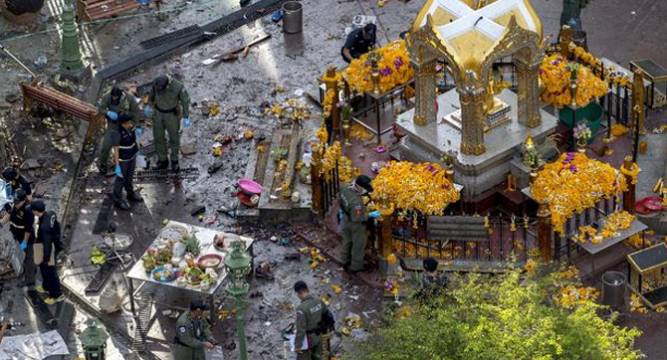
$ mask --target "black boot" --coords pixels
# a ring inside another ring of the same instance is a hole
[[[168,166],[169,164],[167,160],[163,160],[165,161],[158,161],[155,168],[157,170],[164,170],[168,169]]]
[[[179,172],[180,170],[179,164],[178,160],[172,160],[171,163],[171,170],[174,172]]]

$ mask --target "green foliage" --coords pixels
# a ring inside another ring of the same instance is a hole
[[[352,360],[556,360],[631,360],[643,358],[641,353],[633,348],[634,341],[640,334],[639,330],[619,327],[597,315],[598,305],[591,301],[585,302],[571,310],[560,308],[552,300],[558,281],[556,276],[534,276],[523,277],[518,270],[494,277],[480,275],[454,276],[445,293],[427,306],[417,306],[413,314],[402,319],[393,319],[368,342],[359,344],[353,353],[345,358]]]

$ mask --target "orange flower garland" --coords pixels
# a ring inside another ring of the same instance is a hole
[[[575,100],[578,107],[585,107],[593,100],[602,96],[608,91],[608,86],[606,82],[594,75],[590,69],[582,64],[570,63],[560,54],[553,54],[543,60],[539,72],[540,79],[544,85],[544,90],[541,96],[542,100],[551,104],[557,107],[563,107],[572,104],[572,96],[570,85],[573,67],[577,71],[576,78],[576,96]]]
[[[459,193],[445,175],[445,170],[437,163],[413,163],[405,161],[398,162],[392,161],[382,168],[372,182],[373,190],[371,196],[374,202],[383,209],[390,209],[415,210],[420,212],[424,215],[441,215],[448,204],[458,201],[460,197]]]
[[[406,44],[404,40],[396,40],[376,50],[380,58],[378,65],[380,73],[380,91],[386,92],[400,85],[408,83],[414,76],[414,72],[411,66]],[[374,89],[371,77],[372,68],[368,59],[369,53],[363,55],[358,59],[354,59],[344,71],[344,75],[350,87],[353,91],[361,93],[366,92],[370,92]]]
[[[555,231],[562,232],[563,226],[567,219],[575,213],[594,206],[596,202],[605,197],[610,197],[624,191],[627,187],[625,179],[617,170],[607,163],[591,159],[580,153],[567,153],[561,155],[557,161],[545,165],[543,170],[539,171],[536,179],[531,188],[532,197],[539,202],[547,204],[551,213],[551,218]]]

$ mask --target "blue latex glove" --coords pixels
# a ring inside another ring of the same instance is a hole
[[[118,119],[118,113],[117,113],[114,111],[107,111],[106,116],[112,121],[117,121]]]
[[[184,118],[183,117],[182,124],[183,122],[183,127],[185,128],[189,128],[191,126],[191,122],[192,123],[190,118],[188,117]]]
[[[114,171],[114,172],[117,177],[121,177],[122,178],[123,176],[122,171],[120,165],[116,165]]]
[[[147,118],[151,118],[152,114],[153,114],[153,110],[151,106],[149,105],[145,105],[143,109],[144,116]]]
[[[281,10],[276,10],[276,11],[272,13],[271,20],[274,22],[278,22],[283,18],[283,14]]]
[[[368,214],[369,218],[373,218],[373,219],[377,218],[381,216],[380,212],[376,210],[377,211],[372,211],[369,215]]]
[[[135,134],[137,138],[140,138],[142,136],[143,132],[143,128],[141,127],[136,127],[135,130]]]
[[[24,240],[19,244],[20,248],[22,251],[26,251],[27,249],[27,242],[28,241]]]

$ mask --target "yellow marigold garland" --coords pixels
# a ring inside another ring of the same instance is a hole
[[[359,170],[352,165],[352,160],[343,155],[340,142],[335,141],[332,145],[326,148],[322,157],[320,172],[326,181],[331,181],[332,172],[337,166],[338,172],[339,181],[344,182],[349,182],[359,174]]]
[[[406,44],[404,40],[396,40],[376,50],[380,57],[378,64],[380,72],[380,88],[383,93],[401,85],[408,83],[414,77],[414,72],[410,64],[410,58],[407,49]],[[350,87],[353,91],[361,93],[365,92],[369,92],[373,90],[373,84],[371,78],[372,69],[369,60],[368,62],[368,53],[363,55],[358,59],[354,59],[344,71],[344,75]]]
[[[448,204],[458,201],[460,197],[459,193],[445,175],[445,170],[437,163],[415,163],[404,161],[397,162],[392,161],[380,170],[377,176],[373,179],[372,184],[374,190],[371,194],[373,201],[380,206],[392,209],[413,210],[419,211],[424,215],[441,215]]]
[[[636,186],[638,178],[638,175],[641,170],[637,163],[633,163],[632,169],[626,169],[625,166],[621,166],[620,169],[621,173],[627,176],[631,177],[631,183]]]
[[[618,231],[626,229],[630,227],[635,217],[631,214],[625,211],[618,211],[608,216],[601,230],[599,231],[591,226],[580,226],[578,229],[578,233],[574,240],[584,244],[589,238],[592,244],[599,244],[603,241],[617,235]]]
[[[567,309],[573,309],[579,305],[587,303],[589,301],[594,301],[599,297],[599,292],[597,289],[590,287],[580,287],[573,285],[567,285],[562,287],[559,293],[555,295],[555,302],[561,307]]]
[[[551,218],[555,231],[562,232],[564,223],[573,214],[595,205],[597,201],[605,197],[609,198],[627,188],[624,177],[620,175],[618,171],[609,164],[596,160],[590,159],[583,154],[578,152],[562,154],[557,161],[545,165],[543,170],[539,171],[536,179],[531,188],[532,197],[537,201],[548,204],[551,214]]]
[[[563,107],[572,104],[572,96],[570,88],[571,72],[571,65],[561,54],[553,54],[543,60],[539,72],[540,79],[544,85],[544,90],[541,96],[543,101],[547,102],[557,107]],[[576,90],[576,103],[578,107],[583,107],[589,104],[592,100],[603,96],[608,90],[608,86],[606,82],[594,75],[590,69],[580,63],[577,67]]]
[[[323,106],[323,117],[326,118],[330,117],[333,109],[334,104],[335,92],[333,89],[328,89],[325,94],[325,95],[322,106]]]

